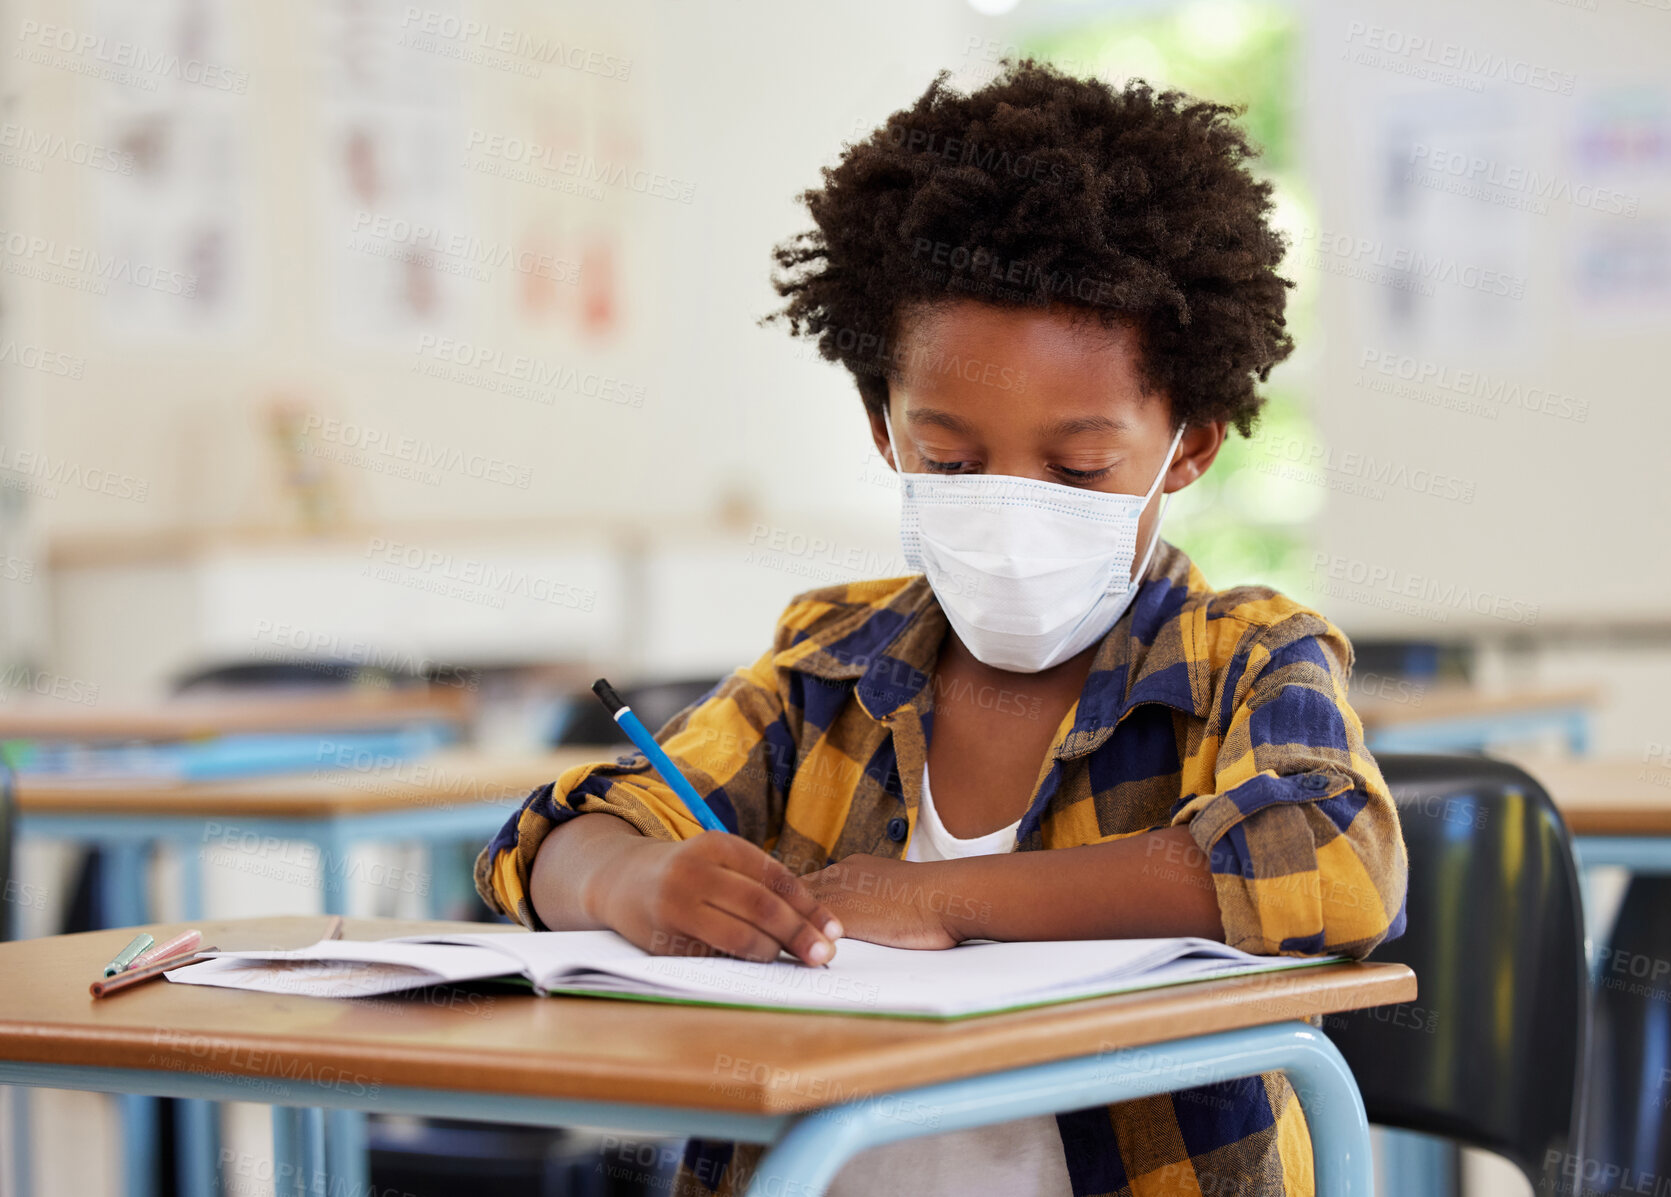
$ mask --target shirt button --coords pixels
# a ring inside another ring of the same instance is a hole
[[[896,843],[903,842],[906,838],[908,830],[908,825],[905,818],[896,816],[888,822],[886,830],[889,839]]]
[[[1330,787],[1330,780],[1323,775],[1314,773],[1301,776],[1300,782],[1302,787],[1309,790],[1319,791]]]

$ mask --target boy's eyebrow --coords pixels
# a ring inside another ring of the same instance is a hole
[[[953,413],[939,409],[917,407],[913,406],[907,410],[907,422],[911,424],[930,425],[942,427],[950,431],[971,435],[975,431],[971,424]]]
[[[1087,432],[1122,433],[1131,431],[1131,425],[1126,421],[1102,415],[1087,415],[1062,418],[1043,429],[1047,437],[1060,438]],[[907,413],[907,420],[910,424],[939,426],[956,433],[972,434],[975,430],[969,422],[954,413],[940,409],[920,407],[911,407]]]
[[[1130,431],[1131,426],[1126,421],[1099,415],[1090,415],[1066,418],[1049,426],[1045,431],[1048,437],[1066,437],[1087,432],[1121,433]]]

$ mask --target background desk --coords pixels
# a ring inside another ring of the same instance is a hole
[[[1305,1108],[1316,1148],[1318,1189],[1335,1197],[1369,1192],[1368,1133],[1355,1084],[1333,1047],[1303,1017],[1413,999],[1416,978],[1401,964],[1348,964],[1179,986],[949,1023],[494,994],[490,1009],[442,1006],[419,998],[340,1001],[159,984],[96,1003],[86,995],[89,979],[132,932],[126,929],[0,945],[0,972],[22,980],[0,991],[0,1083],[231,1100],[264,1100],[278,1107],[326,1107],[723,1137],[775,1144],[755,1183],[782,1177],[818,1192],[850,1154],[876,1142],[1088,1106],[1276,1069],[1289,1072]],[[278,1163],[326,1192],[353,1162],[329,1155],[321,1113],[275,1110]],[[320,934],[318,919],[277,918],[206,924],[205,936],[222,947],[304,944]],[[350,938],[382,938],[438,925],[355,919],[347,925]],[[906,1110],[933,1111],[932,1126],[907,1116]]]
[[[1437,686],[1405,701],[1355,694],[1351,701],[1363,724],[1367,745],[1372,751],[1423,752],[1481,751],[1493,744],[1553,731],[1565,740],[1568,751],[1580,756],[1589,750],[1589,715],[1599,695],[1593,687],[1529,688],[1498,692],[1457,685]]]
[[[257,854],[283,842],[309,842],[318,850],[317,871],[326,913],[346,913],[351,853],[356,844],[420,843],[429,849],[433,863],[438,847],[485,843],[530,792],[575,764],[614,757],[617,750],[576,747],[519,759],[460,749],[366,769],[336,768],[318,772],[219,781],[114,783],[52,777],[20,778],[16,785],[19,837],[65,840],[105,849],[107,874],[97,921],[108,927],[150,918],[145,856],[154,843],[172,844],[180,860],[182,918],[196,925],[203,916],[202,867],[205,852],[225,843],[233,850],[252,844]],[[148,1101],[124,1099],[122,1108],[130,1195],[144,1197],[154,1167],[146,1137],[158,1118]],[[203,1175],[218,1132],[212,1111],[203,1103],[189,1103],[181,1109],[181,1152],[185,1174]],[[469,891],[468,877],[454,878],[432,864],[426,877],[400,877],[416,891],[426,880],[429,910],[433,914],[449,891]],[[187,1182],[195,1197],[214,1190]],[[341,1138],[356,1140],[345,1125]]]
[[[179,850],[183,878],[182,917],[192,920],[202,917],[201,866],[203,850],[230,837],[246,842],[298,840],[318,847],[326,913],[346,912],[345,864],[355,844],[486,842],[530,791],[578,763],[615,759],[618,749],[577,747],[513,759],[472,750],[452,750],[363,770],[348,768],[222,781],[110,783],[53,777],[19,778],[16,786],[19,836],[68,840],[109,849],[113,873],[101,922],[111,926],[143,920],[147,909],[142,854],[152,843],[169,842]],[[432,875],[431,900],[439,898]]]
[[[1619,758],[1571,759],[1528,755],[1509,756],[1541,782],[1559,808],[1572,834],[1578,838],[1585,863],[1638,865],[1623,860],[1601,859],[1608,854],[1607,840],[1622,841],[1617,851],[1626,856],[1633,853],[1655,872],[1671,866],[1671,854],[1662,851],[1671,841],[1671,763],[1655,765],[1643,761]]]
[[[475,707],[474,694],[462,687],[428,687],[405,689],[348,688],[319,693],[178,698],[140,706],[81,706],[69,703],[24,702],[0,705],[0,740],[94,741],[99,740],[180,740],[244,732],[336,731],[427,722],[462,723],[469,718]]]
[[[1645,874],[1671,874],[1671,766],[1655,766],[1643,761],[1618,758],[1572,759],[1524,754],[1507,756],[1539,781],[1558,808],[1572,835],[1584,903],[1592,973],[1600,966],[1600,955],[1595,948],[1607,937],[1594,899],[1592,869],[1611,866]]]

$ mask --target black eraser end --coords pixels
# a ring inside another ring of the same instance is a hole
[[[605,678],[599,678],[594,682],[592,689],[612,715],[627,705]]]

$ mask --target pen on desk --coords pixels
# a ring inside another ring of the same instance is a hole
[[[724,832],[729,831],[657,743],[649,731],[605,679],[600,678],[591,687],[618,725],[683,802],[692,815],[705,829]]]
[[[323,938],[327,940],[337,940],[342,937],[344,922],[343,916],[337,915],[332,917],[332,919]]]
[[[155,941],[152,935],[143,932],[136,935],[104,968],[104,976],[109,977],[123,971],[134,959],[153,945]]]
[[[200,961],[219,949],[215,947],[210,947],[187,951],[168,958],[158,960],[143,968],[129,970],[115,976],[93,981],[90,986],[90,992],[94,998],[102,998],[116,992],[148,982],[164,975],[167,971]]]
[[[194,950],[201,944],[201,933],[193,928],[169,940],[145,950],[121,971],[123,972],[143,968],[162,960]]]

